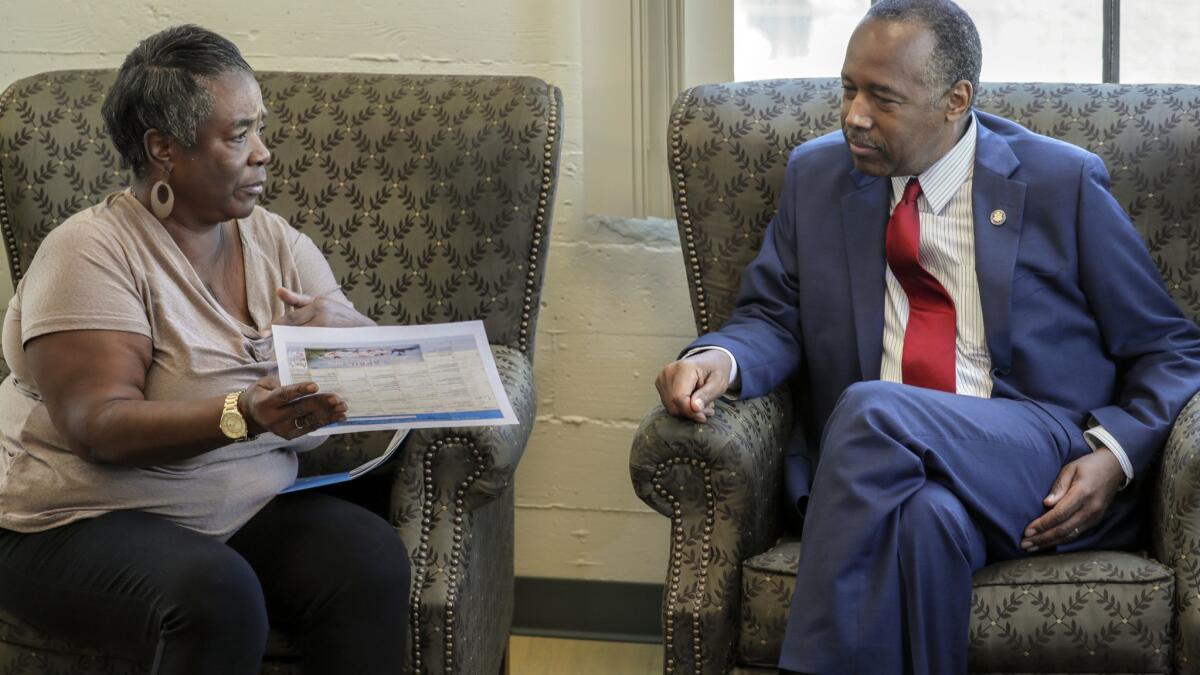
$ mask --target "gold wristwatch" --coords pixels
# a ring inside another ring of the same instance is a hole
[[[249,439],[248,432],[248,427],[245,419],[238,408],[241,391],[228,394],[225,399],[220,419],[220,429],[225,436],[235,441],[245,441]]]

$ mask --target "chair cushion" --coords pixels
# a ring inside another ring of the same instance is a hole
[[[41,675],[45,673],[102,673],[106,675],[138,675],[147,672],[143,666],[133,661],[100,653],[94,650],[80,648],[65,641],[51,636],[17,619],[6,612],[0,611],[0,644],[11,645],[16,649],[0,649],[0,671],[6,675]],[[275,630],[271,630],[268,636],[262,673],[280,674],[292,672],[300,657],[300,649],[296,641]]]
[[[1171,569],[1145,557],[1125,552],[1099,551],[1033,557],[989,565],[975,574],[969,640],[969,666],[972,673],[1006,672],[1011,673],[1170,673],[1172,658],[1170,632],[1173,610],[1174,575]],[[795,580],[801,542],[785,538],[771,550],[744,561],[738,655],[739,666],[772,667],[777,663]]]
[[[1073,672],[1171,673],[1172,645],[1170,633],[1174,611],[1174,571],[1145,557],[1129,553],[1105,551],[1031,557],[988,566],[975,575],[970,634],[970,667],[973,672]]]
[[[784,538],[772,549],[742,562],[742,591],[741,616],[739,622],[738,661],[741,665],[768,667],[777,666],[789,608],[795,585],[795,574],[799,558],[800,544],[799,540]]]

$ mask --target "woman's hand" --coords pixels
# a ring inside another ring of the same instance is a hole
[[[318,386],[312,382],[303,382],[285,386],[281,386],[277,375],[268,375],[258,380],[244,391],[239,401],[239,408],[247,423],[249,433],[253,435],[268,431],[288,440],[301,436],[328,424],[345,420],[348,406],[340,397],[334,394],[317,394]]]
[[[313,296],[294,292],[281,286],[277,291],[277,295],[290,310],[272,322],[279,325],[324,327],[369,326],[376,325],[374,321],[361,314],[350,304],[333,298],[338,297],[345,300],[339,289],[325,296]]]

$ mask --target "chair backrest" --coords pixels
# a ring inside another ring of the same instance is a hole
[[[793,79],[706,85],[687,90],[675,101],[670,120],[669,154],[677,217],[697,329],[700,334],[720,327],[733,308],[741,272],[759,250],[765,228],[776,210],[789,151],[802,142],[840,128],[841,84],[837,79]],[[1173,297],[1193,320],[1200,318],[1200,86],[1164,85],[1022,84],[984,83],[977,97],[977,108],[1018,122],[1039,133],[1068,141],[1098,154],[1105,161],[1112,178],[1112,191],[1140,231]]]
[[[273,156],[262,204],[316,240],[346,292],[360,310],[383,323],[405,324],[483,319],[491,342],[517,348],[532,357],[562,134],[561,91],[536,78],[520,77],[257,72],[269,116],[267,138]],[[67,217],[130,183],[104,128],[99,109],[116,73],[112,69],[50,72],[19,80],[0,96],[0,227],[15,284],[22,276],[45,234]]]

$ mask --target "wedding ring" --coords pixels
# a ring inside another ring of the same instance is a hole
[[[1079,537],[1081,533],[1078,527],[1077,527],[1072,530],[1071,534],[1072,538],[1077,538]]]
[[[296,429],[300,430],[306,427],[307,425],[301,423],[302,417],[298,417],[293,420]]]

